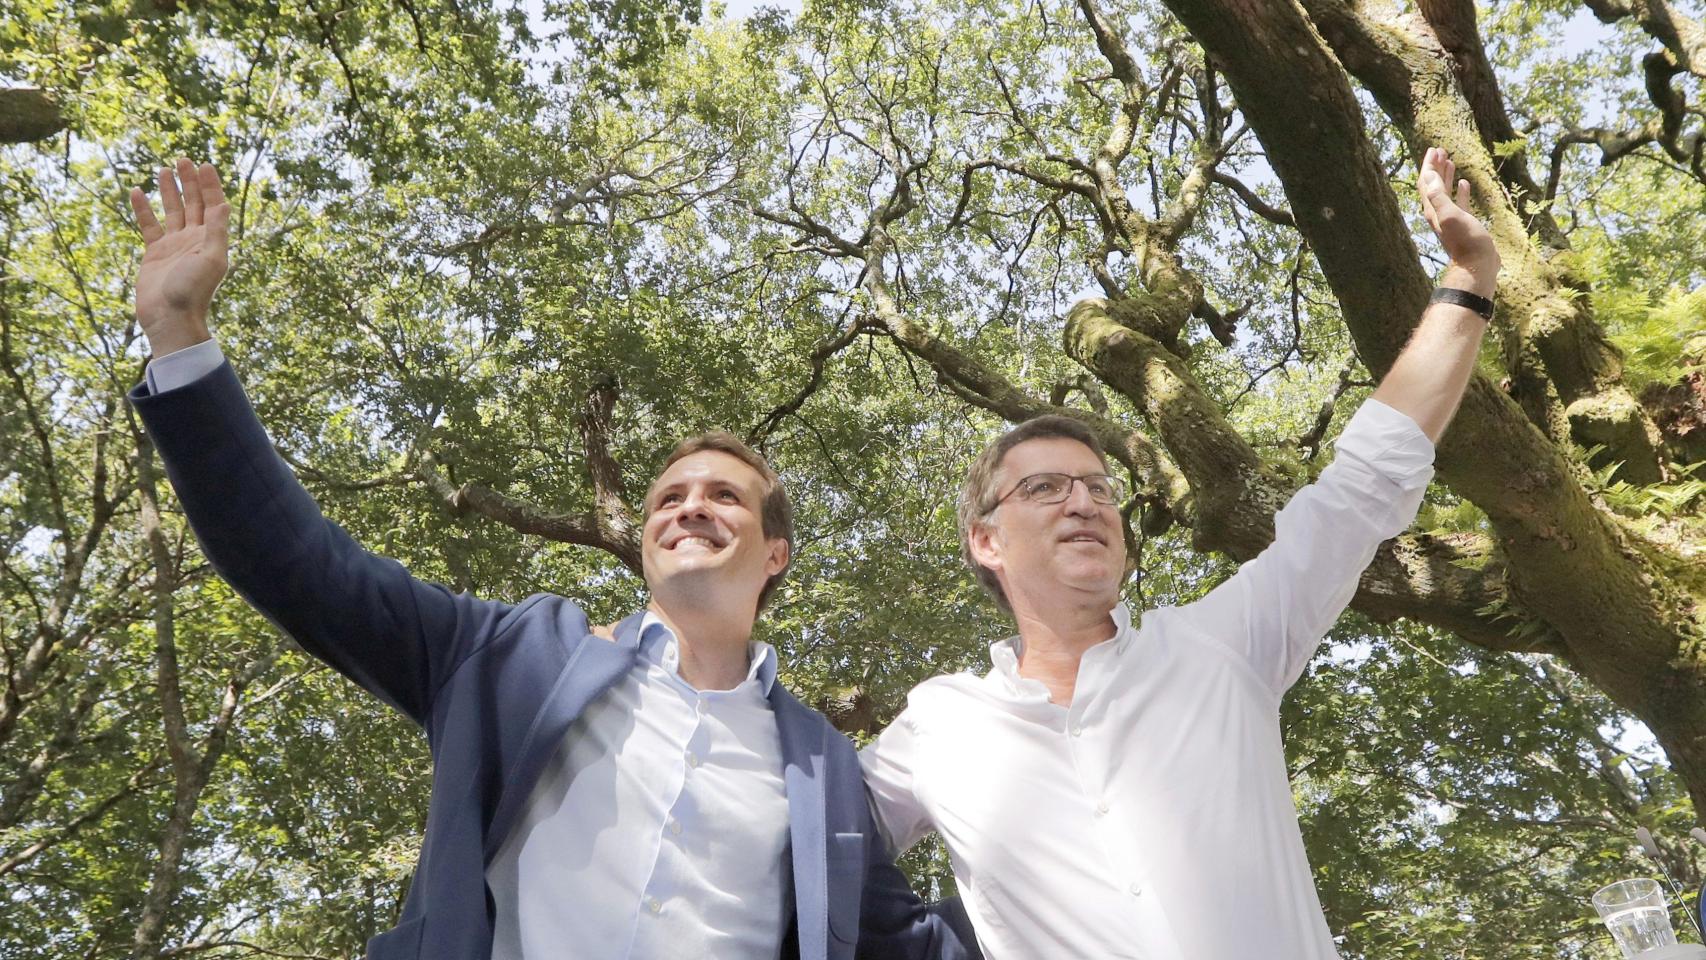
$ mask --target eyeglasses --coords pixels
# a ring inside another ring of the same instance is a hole
[[[1082,482],[1092,500],[1100,505],[1116,505],[1124,496],[1124,484],[1113,476],[1098,474],[1077,476],[1060,473],[1039,473],[1022,478],[1014,488],[990,506],[989,512],[1014,496],[1024,501],[1045,505],[1063,502],[1069,497],[1075,482]]]

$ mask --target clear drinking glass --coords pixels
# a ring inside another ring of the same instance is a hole
[[[1658,882],[1649,878],[1636,878],[1613,883],[1597,891],[1592,898],[1593,904],[1627,960],[1635,960],[1646,951],[1677,944],[1663,892]]]

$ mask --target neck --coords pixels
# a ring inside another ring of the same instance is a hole
[[[679,659],[678,672],[683,680],[697,690],[730,690],[746,679],[750,666],[749,644],[753,626],[753,616],[731,616],[726,611],[708,610],[699,605],[677,606],[655,598],[648,607],[671,631],[677,639]]]
[[[1092,603],[1044,611],[1023,602],[1015,603],[1014,610],[1022,645],[1018,670],[1022,677],[1038,680],[1049,690],[1051,701],[1062,706],[1071,705],[1082,655],[1088,649],[1111,638],[1116,631],[1111,612],[1113,601]]]

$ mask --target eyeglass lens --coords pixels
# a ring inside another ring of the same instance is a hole
[[[1056,473],[1034,474],[1024,479],[1020,486],[1021,496],[1033,502],[1047,504],[1061,502],[1069,497],[1074,482],[1083,482],[1092,501],[1103,504],[1114,504],[1120,499],[1121,485],[1116,478],[1103,475],[1095,475],[1080,477]]]

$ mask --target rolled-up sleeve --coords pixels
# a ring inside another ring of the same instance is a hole
[[[1200,634],[1244,658],[1277,699],[1299,677],[1320,642],[1354,595],[1359,578],[1382,542],[1402,532],[1413,521],[1433,473],[1434,445],[1410,417],[1382,402],[1370,399],[1356,412],[1335,444],[1335,458],[1316,481],[1298,492],[1275,517],[1275,539],[1269,547],[1200,600],[1181,609],[1182,619]]]

